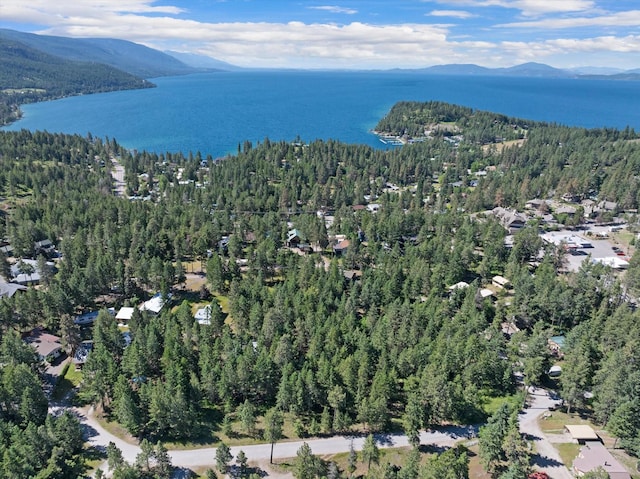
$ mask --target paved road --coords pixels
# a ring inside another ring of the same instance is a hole
[[[574,479],[562,462],[556,450],[538,427],[538,417],[559,401],[551,399],[546,390],[531,388],[529,407],[520,413],[520,431],[533,441],[536,453],[533,457],[533,462],[537,469],[543,470],[553,479]],[[347,452],[352,442],[355,450],[362,450],[365,437],[355,436],[336,436],[328,438],[303,441],[280,442],[274,446],[274,460],[295,457],[297,451],[303,443],[307,442],[315,455],[328,455]],[[125,460],[133,463],[140,450],[138,444],[128,442],[106,431],[94,418],[91,410],[73,408],[85,428],[89,444],[103,449],[109,442],[113,442],[122,452]],[[186,450],[173,450],[169,451],[174,466],[185,468],[215,467],[215,456],[216,448],[202,448]],[[421,444],[439,447],[449,447],[467,438],[469,427],[451,427],[435,431],[423,431],[420,436]],[[242,449],[250,462],[263,462],[269,460],[271,450],[270,443],[232,447],[231,451],[234,456]],[[409,445],[407,437],[401,434],[381,434],[376,436],[379,448],[405,447]],[[101,467],[106,470],[106,464]]]
[[[336,436],[325,439],[311,439],[304,441],[281,442],[276,444],[274,448],[274,459],[281,459],[295,457],[298,450],[304,442],[308,443],[315,455],[330,455],[349,451],[351,441],[356,451],[362,450],[365,437]],[[209,466],[213,467],[215,463],[215,447],[195,450],[170,451],[173,464],[177,466],[190,467]],[[441,447],[452,446],[458,441],[466,437],[462,435],[467,431],[460,428],[454,428],[446,430],[433,432],[421,432],[421,444],[427,444]],[[236,447],[232,447],[231,452],[235,456],[241,448],[250,461],[260,461],[269,460],[270,452],[270,444],[255,445]],[[379,448],[403,447],[409,445],[407,437],[399,434],[376,435]]]
[[[538,425],[538,418],[544,413],[548,411],[550,406],[558,405],[559,400],[555,400],[550,397],[548,391],[538,388],[531,388],[529,395],[529,407],[523,410],[520,414],[520,432],[526,435],[529,440],[533,441],[534,448],[537,453],[532,456],[532,461],[536,469],[546,472],[553,479],[574,479],[572,475],[562,461],[557,451],[552,444],[546,437]]]
[[[309,444],[314,454],[321,455],[335,454],[348,451],[352,440],[354,449],[358,451],[362,449],[365,437],[335,436],[330,438],[320,439],[311,439],[304,441],[278,442],[274,448],[274,459],[281,459],[295,457],[298,450],[305,441]],[[137,444],[130,443],[106,431],[93,416],[92,411],[74,409],[85,428],[89,444],[103,449],[109,442],[113,442],[122,451],[124,459],[133,463],[140,449]],[[201,467],[215,467],[215,456],[216,448],[202,448],[186,450],[169,450],[173,466],[190,468]],[[467,428],[453,427],[438,431],[421,432],[421,444],[443,447],[452,446],[459,440],[466,438]],[[270,443],[232,447],[231,451],[234,456],[242,449],[249,461],[269,461],[271,449]],[[381,434],[376,436],[379,448],[403,447],[409,445],[407,436],[399,434]]]

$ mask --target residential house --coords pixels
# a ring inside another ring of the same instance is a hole
[[[78,316],[76,318],[73,322],[79,325],[84,325],[93,324],[97,318],[100,312],[99,310],[94,310],[96,311],[91,311]],[[116,314],[114,308],[108,308],[107,311],[112,317]]]
[[[206,305],[205,307],[198,309],[193,318],[201,325],[210,325],[211,311],[211,305]]]
[[[618,209],[618,203],[604,200],[602,201],[601,201],[597,204],[597,208],[599,211],[614,212]]]
[[[358,270],[346,270],[344,271],[343,272],[343,276],[348,280],[353,282],[361,278],[362,276],[362,271]]]
[[[548,340],[548,344],[550,349],[553,354],[559,357],[563,357],[563,351],[565,343],[565,336],[561,335],[553,336]]]
[[[23,292],[27,290],[27,287],[22,285],[11,283],[7,283],[0,281],[0,298],[10,298],[14,296],[18,292]]]
[[[166,299],[161,293],[158,293],[138,307],[140,311],[147,311],[153,314],[159,314],[164,307],[168,302],[171,296],[170,294]]]
[[[8,257],[12,257],[13,255],[14,249],[12,245],[5,241],[1,241],[0,244],[0,253],[4,253],[3,254]]]
[[[48,258],[53,256],[55,252],[55,247],[49,238],[44,240],[38,241],[34,243],[34,250],[35,256],[42,255]]]
[[[492,278],[492,284],[497,287],[505,289],[509,288],[511,285],[509,280],[502,276],[498,275],[497,275]]]
[[[300,231],[296,229],[293,229],[288,231],[287,238],[285,244],[287,247],[292,248],[296,247],[303,242],[303,237]]]
[[[526,224],[527,219],[525,215],[519,213],[515,210],[512,210],[500,207],[497,207],[492,210],[492,214],[497,218],[505,229],[511,234],[516,232],[523,228]]]
[[[346,239],[340,241],[332,247],[333,251],[336,256],[341,256],[345,254],[350,246],[350,240]]]
[[[612,455],[598,439],[594,441],[586,441],[584,446],[580,450],[578,457],[573,461],[573,469],[576,476],[580,477],[587,473],[601,468],[607,473],[610,479],[631,479],[631,475]]]
[[[122,307],[118,312],[115,317],[115,318],[118,322],[119,323],[125,323],[129,321],[133,316],[135,309],[136,308],[130,307]]]
[[[25,342],[33,347],[36,351],[41,361],[51,363],[61,356],[63,352],[62,345],[59,337],[50,334],[39,328],[32,331],[30,335],[25,338]]]
[[[92,311],[78,316],[74,319],[74,323],[80,325],[85,325],[92,324],[97,318],[99,314],[99,311]]]
[[[29,259],[20,259],[19,261],[11,266],[12,282],[24,285],[35,285],[39,284],[42,278],[42,273],[38,266],[38,261]],[[47,262],[46,267],[54,271],[54,264],[51,262]]]
[[[454,292],[454,291],[466,288],[469,286],[469,283],[462,281],[448,287],[449,291]]]
[[[372,213],[376,213],[380,210],[381,206],[380,204],[376,203],[372,203],[367,205],[366,206],[367,210]]]
[[[570,206],[561,206],[555,210],[555,214],[560,215],[566,215],[571,217],[575,215],[577,210],[574,207]]]

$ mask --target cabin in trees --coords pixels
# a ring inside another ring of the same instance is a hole
[[[347,251],[350,246],[350,240],[346,239],[342,239],[344,240],[341,240],[332,247],[334,255],[337,256],[343,256]]]
[[[343,272],[343,276],[349,281],[354,282],[361,278],[362,276],[362,271],[358,270],[344,270]]]
[[[510,281],[506,278],[502,276],[498,275],[497,275],[492,278],[492,283],[495,287],[505,289],[507,289],[511,287],[511,285]]]
[[[45,239],[34,243],[34,252],[36,257],[40,255],[50,258],[54,256],[55,252],[55,247],[50,239]]]
[[[7,283],[0,281],[0,298],[10,298],[14,296],[18,292],[23,292],[27,290],[27,287],[19,284]]]
[[[43,274],[46,274],[46,271],[41,271],[37,260],[21,259],[11,267],[12,282],[22,285],[35,285],[39,284],[42,278]],[[54,264],[51,262],[47,262],[44,266],[51,271],[55,271]]]
[[[159,314],[160,312],[168,302],[170,298],[170,296],[166,298],[160,293],[158,293],[138,307],[140,311],[147,311],[153,314]]]
[[[492,214],[497,218],[505,229],[511,234],[516,232],[523,228],[526,224],[527,219],[525,215],[519,213],[515,210],[512,210],[500,207],[497,207],[492,210]]]
[[[290,248],[297,247],[303,242],[303,237],[299,230],[295,229],[293,229],[288,231],[286,242],[286,246]]]
[[[193,318],[201,325],[211,325],[211,305],[206,305],[206,306],[197,310]]]
[[[119,323],[125,323],[129,321],[133,316],[135,309],[136,308],[130,307],[122,307],[117,313],[115,317],[115,318],[118,322]]]
[[[4,254],[7,257],[12,257],[14,253],[14,249],[12,245],[8,242],[4,240],[0,240],[0,253]]]
[[[61,356],[63,352],[62,345],[59,337],[53,335],[45,332],[41,329],[35,329],[25,338],[25,342],[33,347],[36,351],[41,361],[51,363]]]

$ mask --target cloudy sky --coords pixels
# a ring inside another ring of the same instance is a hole
[[[78,37],[107,37],[125,39],[159,49],[202,54],[242,66],[312,68],[411,68],[452,63],[473,63],[490,67],[508,66],[531,61],[542,62],[561,68],[595,66],[628,69],[640,68],[640,2],[633,0],[334,0],[327,1],[282,0],[0,0],[0,27],[45,34]]]

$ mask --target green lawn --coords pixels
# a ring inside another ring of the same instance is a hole
[[[562,443],[558,444],[554,444],[554,446],[557,450],[564,464],[570,469],[572,465],[574,460],[577,456],[580,450],[581,445],[574,443]]]
[[[82,379],[82,371],[76,371],[75,366],[69,362],[63,369],[62,373],[57,382],[52,394],[52,398],[55,400],[62,400],[68,393],[70,391],[81,383]]]

